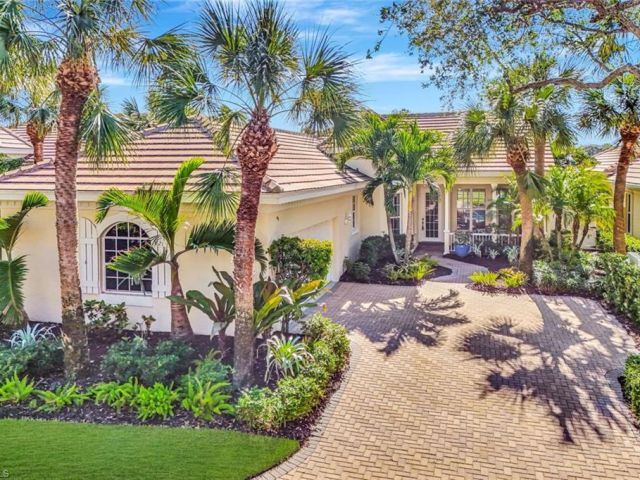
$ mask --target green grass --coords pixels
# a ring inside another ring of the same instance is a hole
[[[298,441],[210,429],[188,429],[136,426],[117,426],[29,420],[0,420],[0,476],[4,470],[11,479],[84,479],[91,480],[114,479],[229,479],[244,479],[268,469],[299,449]]]

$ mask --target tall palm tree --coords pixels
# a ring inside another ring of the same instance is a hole
[[[621,147],[620,155],[617,164],[613,200],[615,215],[613,234],[614,251],[618,253],[626,253],[625,232],[624,199],[626,187],[626,179],[629,166],[637,157],[637,143],[640,136],[640,84],[637,78],[631,74],[626,74],[615,81],[610,88],[602,90],[590,90],[585,92],[583,96],[584,107],[580,119],[581,126],[589,130],[594,131],[603,136],[618,136]]]
[[[49,202],[46,196],[38,192],[33,192],[25,195],[20,210],[12,215],[5,218],[0,218],[0,322],[12,326],[23,324],[29,320],[24,308],[24,297],[22,291],[22,287],[26,278],[27,270],[25,256],[14,257],[13,251],[23,226],[26,216],[34,209],[46,206]]]
[[[352,61],[347,53],[332,44],[326,35],[318,35],[305,44],[293,21],[280,4],[269,0],[255,0],[241,7],[225,1],[205,5],[194,36],[202,60],[167,67],[151,97],[150,107],[157,119],[177,125],[184,124],[190,116],[201,114],[218,118],[221,132],[227,132],[227,138],[235,137],[231,144],[242,173],[240,203],[237,214],[236,242],[234,254],[234,283],[236,315],[234,349],[235,385],[240,387],[250,384],[253,372],[255,335],[253,325],[253,273],[255,232],[262,184],[268,167],[278,148],[276,132],[271,126],[272,116],[285,114],[300,124],[307,133],[323,135],[333,147],[346,138],[349,125],[356,119],[355,90]]]
[[[549,169],[545,182],[544,194],[541,199],[553,213],[555,218],[554,226],[555,242],[559,251],[562,247],[562,237],[563,221],[572,215],[571,204],[571,199],[572,177],[576,177],[576,168],[572,166],[565,166],[555,165]]]
[[[151,39],[144,38],[138,30],[139,20],[149,18],[151,3],[143,0],[66,0],[54,3],[19,0],[0,0],[0,78],[8,74],[16,64],[38,67],[42,58],[47,58],[56,63],[56,83],[60,96],[55,153],[56,226],[62,312],[61,316],[65,338],[65,372],[72,377],[81,374],[88,365],[88,346],[84,321],[77,254],[78,241],[77,230],[76,175],[81,136],[80,132],[83,113],[88,100],[99,84],[98,65],[102,62],[135,71],[140,78],[153,76],[160,62],[187,54],[187,50],[177,36],[171,33]],[[122,157],[122,146],[102,141],[97,148],[84,151],[89,159],[98,162],[107,158]],[[94,125],[94,133],[104,130],[104,126]]]
[[[233,252],[235,225],[233,221],[226,219],[213,220],[191,226],[184,246],[178,245],[176,237],[183,230],[184,220],[181,214],[181,208],[186,187],[193,173],[204,163],[203,159],[195,158],[182,163],[175,175],[171,189],[166,190],[155,185],[143,187],[130,195],[116,188],[108,190],[100,195],[97,208],[96,221],[102,222],[113,207],[120,207],[125,209],[132,215],[145,221],[157,231],[157,239],[152,239],[149,243],[130,250],[114,258],[110,265],[112,269],[130,275],[134,281],[139,281],[152,267],[165,263],[169,265],[171,274],[171,297],[184,297],[179,274],[179,258],[187,252],[198,250],[226,251]],[[185,304],[171,301],[171,334],[177,338],[193,335]],[[197,197],[208,202],[211,195],[208,191],[212,183],[210,177],[219,175],[219,171],[208,174],[201,175]],[[261,244],[257,241],[255,248],[259,260],[265,265],[265,255]],[[228,193],[228,201],[237,203],[236,193]]]
[[[507,152],[507,162],[514,172],[518,189],[522,227],[519,263],[520,269],[532,279],[534,246],[533,239],[534,221],[533,196],[541,190],[539,177],[531,175],[529,167],[531,155],[531,130],[525,119],[526,105],[519,97],[511,93],[507,85],[494,83],[488,90],[487,98],[491,107],[488,111],[477,107],[470,109],[466,114],[462,128],[456,134],[454,141],[455,156],[460,163],[468,168],[472,167],[476,158],[486,158],[498,145],[503,145]]]
[[[414,225],[416,190],[419,182],[424,182],[431,191],[438,191],[438,179],[443,179],[447,191],[455,181],[457,167],[454,161],[451,149],[443,145],[444,136],[438,132],[430,130],[421,130],[415,121],[406,126],[399,129],[392,146],[395,157],[392,170],[399,186],[404,192],[407,198],[407,217],[404,252],[407,263],[415,246],[414,241],[415,229]]]
[[[392,219],[394,212],[393,201],[394,197],[400,189],[400,185],[394,181],[392,166],[395,158],[393,148],[394,139],[403,117],[402,115],[391,115],[384,118],[373,112],[368,111],[363,114],[362,121],[354,131],[346,147],[339,152],[337,159],[339,166],[344,167],[349,160],[360,157],[371,161],[376,173],[374,178],[369,181],[363,192],[363,198],[370,205],[374,205],[374,193],[378,187],[382,186],[388,233],[392,251],[396,264],[400,261],[393,232]]]

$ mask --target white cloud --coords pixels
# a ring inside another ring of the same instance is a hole
[[[416,58],[410,56],[397,53],[375,54],[372,59],[364,59],[358,64],[357,68],[365,83],[390,82],[398,82],[421,81],[426,80],[426,75],[428,72],[423,73]]]
[[[131,85],[131,82],[127,79],[123,77],[111,74],[102,74],[100,76],[101,84],[107,86],[126,86]]]

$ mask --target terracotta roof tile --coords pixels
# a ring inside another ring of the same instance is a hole
[[[604,151],[594,156],[598,162],[598,168],[606,173],[610,177],[614,178],[616,171],[616,167],[620,154],[621,149],[619,146]],[[640,187],[640,160],[636,159],[636,161],[632,162],[629,168],[627,176],[627,185],[631,186]]]
[[[200,122],[195,121],[182,128],[155,127],[144,132],[144,137],[135,142],[130,149],[127,163],[108,165],[98,170],[93,165],[81,158],[78,167],[77,181],[78,191],[102,191],[113,186],[128,190],[132,190],[144,184],[170,184],[180,163],[193,157],[203,157],[206,163],[200,168],[200,172],[212,171],[230,165],[238,168],[235,160],[225,158],[222,152],[213,147],[211,132]],[[279,149],[269,168],[264,186],[264,192],[285,192],[343,186],[367,181],[368,177],[352,169],[341,172],[330,158],[320,151],[318,139],[297,133],[277,130]],[[54,187],[54,175],[53,160],[55,149],[55,134],[46,138],[44,149],[45,163],[0,177],[0,190],[31,190],[52,191]],[[15,130],[16,135],[24,137],[26,133],[23,127]]]

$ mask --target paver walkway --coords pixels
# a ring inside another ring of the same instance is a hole
[[[628,353],[635,350],[633,342],[620,325],[594,301],[570,297],[486,295],[472,290],[460,283],[428,282],[422,289],[342,283],[328,299],[328,315],[349,328],[354,349],[351,373],[324,417],[324,429],[290,461],[263,478],[308,479],[635,479],[640,477],[640,436],[623,401],[616,378]]]

